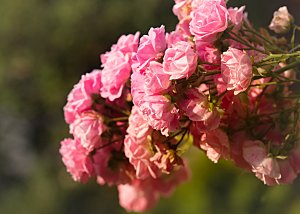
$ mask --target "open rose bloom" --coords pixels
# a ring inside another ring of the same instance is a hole
[[[64,110],[65,119],[73,138],[64,139],[61,143],[60,153],[64,164],[74,180],[84,183],[91,179],[95,179],[99,185],[117,186],[120,204],[128,211],[142,212],[154,207],[160,197],[170,195],[178,185],[188,180],[190,174],[186,152],[191,148],[202,150],[212,162],[217,163],[222,159],[229,160],[237,166],[251,173],[267,185],[291,184],[300,172],[300,150],[299,91],[299,74],[300,56],[299,45],[289,43],[267,33],[262,34],[255,29],[247,18],[244,6],[237,8],[229,8],[224,0],[175,0],[173,11],[180,21],[172,32],[166,32],[165,26],[153,27],[144,36],[138,33],[121,36],[108,52],[100,55],[102,67],[84,75],[69,93]],[[293,18],[283,6],[274,15],[270,28],[277,33],[289,31]]]

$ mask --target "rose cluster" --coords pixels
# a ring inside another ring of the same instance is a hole
[[[237,166],[254,173],[256,177],[268,185],[291,183],[300,172],[300,147],[299,96],[295,91],[299,82],[297,78],[297,68],[300,64],[300,47],[296,45],[293,39],[290,44],[286,39],[270,35],[266,29],[256,30],[247,18],[244,7],[228,9],[224,0],[175,0],[173,11],[180,21],[173,32],[165,32],[165,26],[151,28],[147,34],[140,37],[140,33],[121,36],[108,52],[101,55],[102,68],[83,75],[68,95],[67,103],[64,108],[65,119],[69,126],[73,138],[64,139],[61,143],[60,153],[64,164],[74,180],[84,183],[94,177],[100,185],[118,186],[120,205],[129,211],[144,211],[153,207],[161,196],[168,196],[180,184],[189,178],[190,172],[185,154],[191,146],[203,150],[211,161],[217,163],[221,158],[233,161]],[[293,38],[298,28],[285,7],[274,13],[274,17],[269,27],[276,33],[284,33],[293,28]]]

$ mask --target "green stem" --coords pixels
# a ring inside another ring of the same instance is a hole
[[[112,121],[117,122],[121,122],[128,121],[128,117],[117,117],[119,118],[115,118],[109,119],[110,123]]]

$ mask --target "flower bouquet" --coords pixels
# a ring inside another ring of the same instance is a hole
[[[300,171],[300,133],[299,110],[300,102],[299,85],[300,45],[295,43],[296,32],[299,28],[285,6],[276,11],[269,27],[273,34],[264,28],[256,29],[247,18],[244,6],[239,8],[227,8],[225,0],[175,0],[173,11],[179,20],[175,30],[167,33],[163,26],[150,29],[147,35],[140,36],[140,32],[130,35],[123,35],[101,58],[102,67],[84,75],[69,93],[64,110],[65,120],[70,126],[70,133],[73,137],[62,140],[60,151],[63,162],[74,180],[83,183],[94,177],[100,185],[118,186],[120,205],[129,211],[144,211],[153,207],[161,196],[169,196],[176,186],[188,179],[190,174],[186,153],[191,147],[203,150],[211,161],[217,163],[221,158],[232,161],[235,165],[253,173],[259,179],[267,185],[272,185],[292,183]],[[279,35],[292,31],[284,37]]]

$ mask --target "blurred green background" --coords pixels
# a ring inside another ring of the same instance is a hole
[[[6,0],[0,0],[0,214],[17,214],[110,213],[126,213],[119,205],[116,189],[97,185],[94,181],[84,185],[73,182],[62,164],[58,150],[62,139],[68,136],[68,127],[64,122],[62,109],[66,101],[66,96],[82,74],[100,66],[99,55],[108,50],[120,35],[139,31],[144,35],[149,28],[165,24],[168,31],[174,30],[177,20],[172,11],[173,0]],[[300,178],[291,186],[266,187],[252,175],[234,167],[231,163],[222,161],[218,164],[214,164],[207,159],[202,152],[194,150],[188,154],[192,168],[193,175],[190,181],[179,187],[171,198],[162,199],[156,208],[148,213],[209,213],[228,213],[232,214],[255,213],[283,213],[296,214],[300,213]],[[229,5],[238,6],[246,4],[250,19],[257,26],[267,26],[272,18],[273,11],[286,4],[300,25],[300,0],[281,0],[263,1],[259,0],[239,1],[231,0]]]

